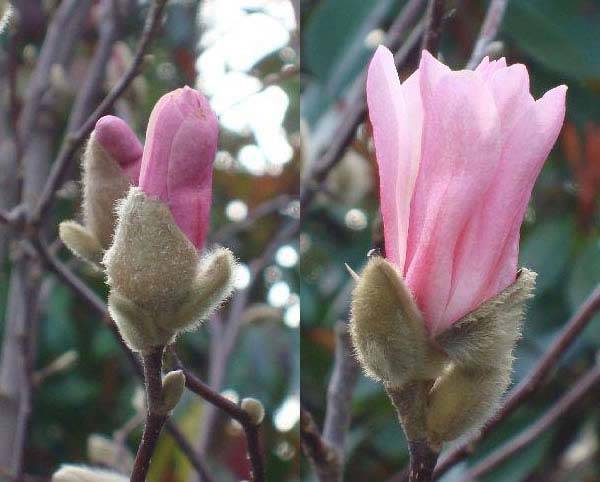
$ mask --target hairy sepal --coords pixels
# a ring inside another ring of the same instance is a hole
[[[225,248],[218,248],[199,258],[195,248],[177,226],[167,206],[162,201],[149,197],[136,187],[131,187],[127,196],[118,206],[118,221],[113,244],[106,253],[103,260],[110,288],[109,309],[127,344],[136,351],[143,351],[170,343],[178,332],[194,328],[228,297],[232,290],[232,283],[235,261],[233,254]]]

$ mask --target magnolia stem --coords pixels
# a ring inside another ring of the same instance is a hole
[[[409,482],[429,482],[433,480],[433,473],[439,454],[430,447],[426,440],[419,440],[417,441],[409,441],[410,466],[409,471]]]
[[[141,442],[138,448],[131,477],[129,482],[145,482],[149,468],[151,459],[157,444],[161,430],[168,416],[161,407],[162,379],[162,360],[164,347],[159,347],[151,352],[142,355],[146,390],[147,408],[146,420]]]
[[[439,452],[430,446],[427,435],[426,416],[427,395],[431,387],[431,381],[418,380],[409,383],[400,388],[386,386],[386,390],[395,408],[408,442],[410,458],[409,482],[431,482]]]

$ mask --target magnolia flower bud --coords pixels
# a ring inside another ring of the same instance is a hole
[[[113,439],[100,434],[92,434],[88,437],[87,444],[87,452],[88,458],[91,463],[109,467],[123,473],[129,473],[133,469],[134,459],[128,448],[123,445],[116,442]]]
[[[263,404],[258,399],[252,398],[244,398],[241,402],[241,408],[247,412],[251,419],[253,424],[260,425],[264,419],[265,414],[265,410]]]
[[[352,316],[350,324],[350,334],[359,360],[367,375],[390,386],[401,387],[410,380],[435,378],[442,370],[441,360],[443,355],[435,350],[428,340],[422,316],[405,284],[399,275],[395,267],[384,259],[376,256],[371,258],[359,278],[352,296]]]
[[[235,261],[231,252],[221,247],[198,259],[198,251],[203,247],[209,222],[212,184],[212,172],[218,134],[218,124],[206,98],[194,90],[186,87],[163,96],[153,109],[148,126],[138,187],[131,187],[127,196],[117,207],[118,222],[113,242],[103,259],[110,288],[109,310],[127,344],[134,350],[144,352],[171,342],[178,332],[194,328],[232,292],[232,277]]]
[[[411,294],[393,265],[380,257],[373,257],[359,276],[353,294],[350,333],[359,360],[368,375],[383,382],[397,405],[403,405],[418,398],[411,390],[415,387],[429,386],[418,410],[402,407],[401,419],[408,437],[420,437],[426,435],[432,446],[438,447],[444,442],[453,440],[469,431],[480,428],[495,411],[502,395],[509,385],[513,359],[512,351],[520,334],[526,301],[531,297],[535,282],[535,273],[523,268],[513,284],[435,337],[430,335]]]
[[[53,474],[52,478],[52,482],[128,482],[130,478],[110,471],[83,466],[69,465],[63,465],[58,471]]]
[[[127,344],[135,351],[144,351],[169,343],[179,331],[192,329],[212,312],[232,291],[232,281],[235,262],[232,252],[224,248],[218,248],[199,259],[195,248],[177,226],[167,205],[160,201],[149,197],[138,188],[132,187],[127,197],[118,207],[119,221],[112,246],[105,254],[103,262],[106,268],[107,282],[111,288],[109,299],[109,310]]]
[[[83,207],[84,227],[73,221],[64,221],[59,228],[59,234],[63,242],[76,255],[97,265],[101,262],[103,251],[110,246],[115,225],[115,202],[125,196],[130,185],[138,182],[142,150],[140,142],[125,122],[115,116],[105,116],[98,121],[85,150],[83,158]]]
[[[180,370],[168,372],[164,377],[162,383],[163,384],[161,396],[161,410],[165,413],[167,413],[174,409],[183,394],[185,386],[185,374]]]
[[[212,174],[218,139],[218,121],[206,98],[197,91],[188,87],[183,87],[163,96],[154,107],[148,124],[139,183],[140,189],[149,196],[160,200],[168,205],[177,226],[197,249],[202,249],[209,224],[212,188]]]
[[[502,396],[509,385],[514,357],[512,353],[516,342],[520,336],[526,301],[533,296],[536,274],[529,270],[522,268],[515,282],[502,292],[456,323],[449,329],[437,336],[435,340],[448,355],[451,364],[447,372],[437,380],[430,393],[427,422],[429,437],[435,443],[453,440],[469,431],[479,429],[496,411]]]

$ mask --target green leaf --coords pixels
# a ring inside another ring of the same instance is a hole
[[[599,9],[587,8],[582,1],[546,0],[514,0],[509,3],[504,23],[504,30],[519,48],[549,69],[574,79],[587,80],[600,78],[600,36],[597,31],[600,20]]]
[[[536,288],[536,295],[541,295],[544,291],[560,282],[563,273],[568,264],[572,247],[574,224],[571,219],[565,219],[553,218],[535,226],[530,234],[523,243],[520,255],[520,264],[538,273]]]
[[[574,313],[582,303],[587,299],[594,289],[600,282],[600,240],[595,237],[588,241],[579,252],[576,258],[569,279],[567,289],[568,304]],[[600,346],[600,315],[596,315],[589,323],[583,335],[583,338],[596,346]]]

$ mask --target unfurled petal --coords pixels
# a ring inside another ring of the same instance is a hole
[[[407,108],[404,102],[399,79],[391,52],[387,48],[379,46],[369,66],[366,89],[370,120],[372,124],[375,147],[379,169],[381,210],[384,226],[386,253],[389,260],[402,270],[404,266],[410,204],[418,165],[418,157],[413,155],[407,120]]]
[[[438,84],[442,78],[448,75],[452,72],[449,67],[445,65],[432,56],[428,51],[423,50],[421,59],[418,71],[419,71],[420,85],[422,99],[431,98]]]
[[[436,332],[449,322],[444,316],[447,304],[452,296],[454,269],[454,251],[469,220],[492,181],[500,157],[499,120],[492,95],[482,79],[473,72],[463,71],[443,76],[430,95],[428,87],[423,88],[423,83],[430,82],[424,77],[421,82],[425,115],[422,142],[422,156],[411,211],[407,260],[411,260],[406,273],[407,281],[423,313],[430,332]],[[466,306],[473,302],[469,298],[461,301]]]
[[[121,167],[129,177],[133,185],[137,185],[139,178],[143,148],[137,137],[125,121],[116,116],[108,115],[99,119],[94,130],[96,140]]]
[[[506,236],[504,245],[499,255],[496,269],[492,270],[490,279],[481,297],[488,298],[514,280],[514,274],[517,268],[520,230],[534,184],[559,134],[564,121],[567,86],[561,85],[547,92],[541,99],[537,100],[515,125],[503,153],[503,164],[507,166],[502,175],[506,190],[496,195],[515,200],[507,205],[498,201],[496,209],[503,208],[510,212],[514,207],[512,224]],[[490,215],[494,217],[494,207],[490,206]],[[501,187],[495,186],[499,192]]]

